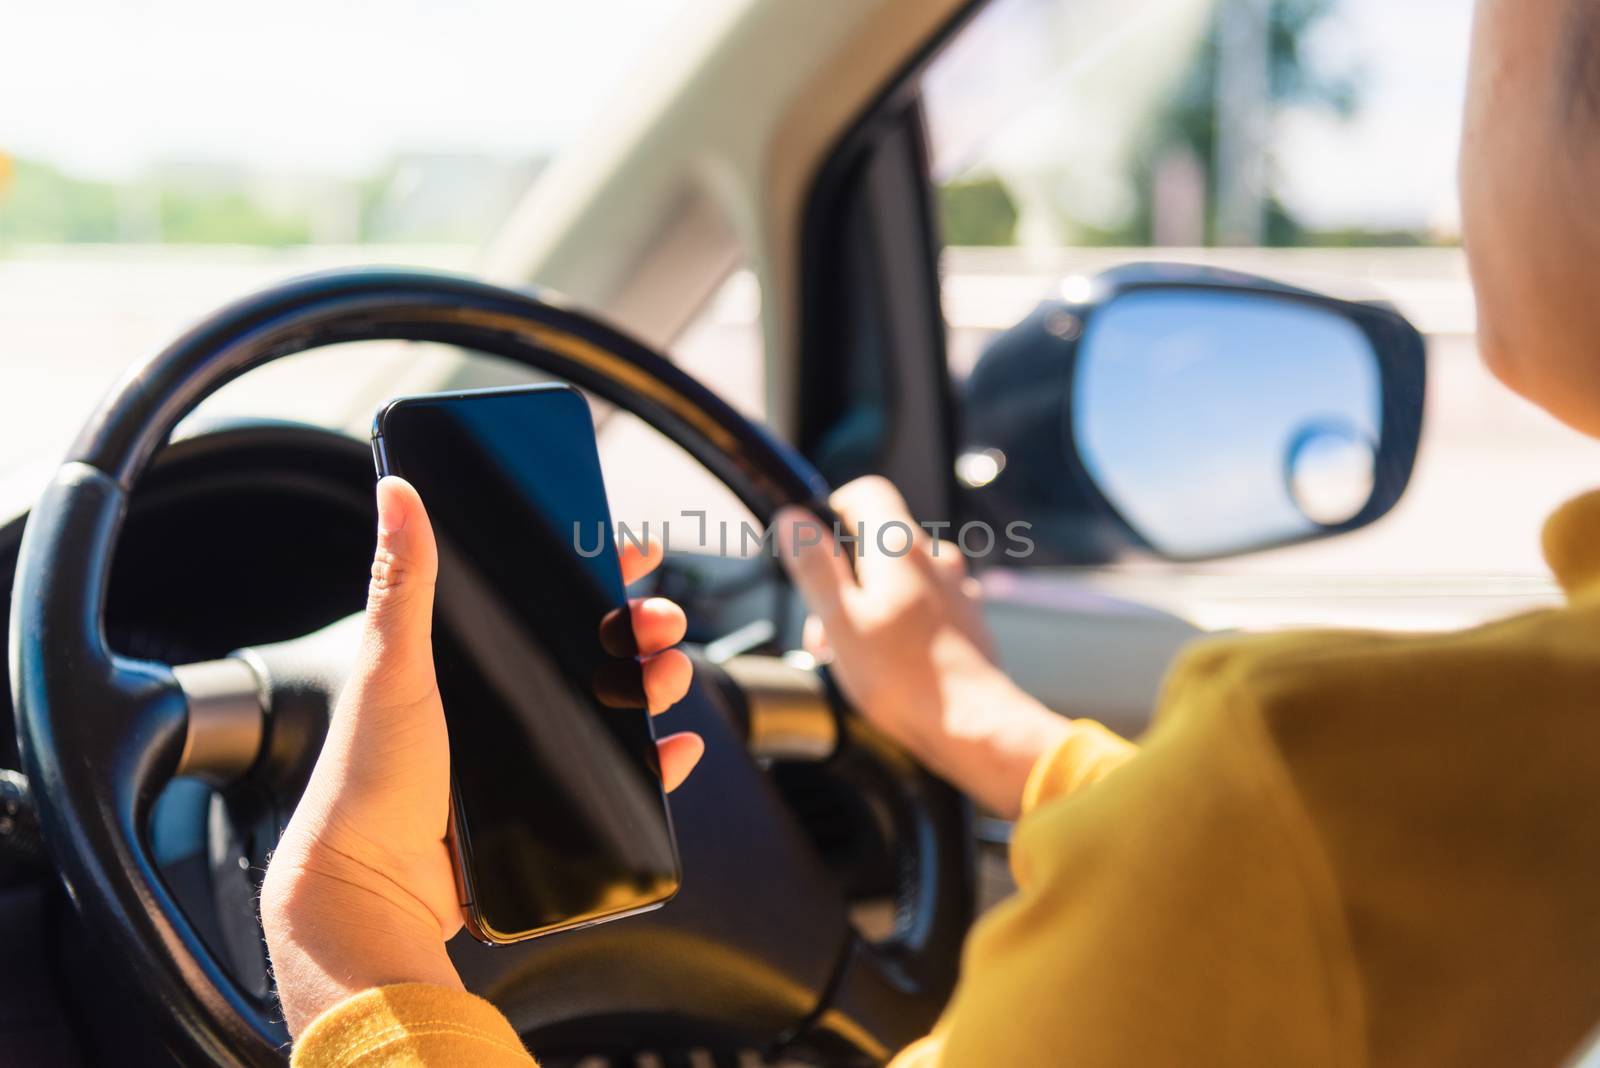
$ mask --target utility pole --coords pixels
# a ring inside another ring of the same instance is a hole
[[[1218,245],[1253,246],[1261,244],[1265,236],[1269,138],[1272,115],[1270,35],[1271,0],[1222,0],[1218,14],[1218,55],[1215,69],[1216,133],[1215,239]]]

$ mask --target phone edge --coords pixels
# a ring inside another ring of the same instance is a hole
[[[663,809],[666,818],[675,879],[671,890],[660,899],[580,921],[553,925],[511,935],[501,934],[486,924],[477,907],[471,885],[470,842],[459,815],[453,768],[445,842],[451,859],[453,879],[465,929],[473,939],[487,946],[509,945],[560,932],[580,929],[657,910],[677,897],[682,887],[684,872],[671,805],[664,783],[660,786]],[[550,382],[406,395],[385,400],[374,416],[369,438],[378,480],[396,473],[390,468],[384,433],[387,418],[397,406],[417,400],[467,399],[475,396],[538,392],[563,392],[575,396],[588,407],[583,392],[567,382]],[[646,721],[651,737],[655,739],[655,720],[646,712]],[[598,458],[598,440],[594,443]],[[607,522],[612,521],[607,508]]]

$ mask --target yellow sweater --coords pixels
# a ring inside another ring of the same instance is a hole
[[[1141,751],[1088,723],[1035,767],[1012,852],[1019,893],[978,922],[966,948],[962,980],[935,1033],[901,1053],[894,1066],[1046,1066],[1557,1066],[1600,1021],[1600,492],[1569,503],[1546,526],[1546,556],[1569,594],[1569,605],[1450,635],[1307,633],[1207,641],[1184,656],[1167,681],[1156,721]],[[506,1020],[486,1001],[440,988],[402,985],[365,992],[329,1010],[304,1033],[293,1058],[301,1068],[407,1064],[527,1067],[531,1063]]]

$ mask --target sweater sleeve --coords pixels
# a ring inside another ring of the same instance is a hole
[[[1074,720],[1072,732],[1036,762],[1025,785],[1021,808],[1025,816],[1047,802],[1065,797],[1102,779],[1139,753],[1136,745],[1092,720]]]
[[[365,990],[324,1011],[302,1034],[293,1049],[292,1068],[472,1068],[535,1068],[535,1064],[507,1019],[492,1004],[466,991],[426,984],[401,984]]]
[[[1249,690],[1191,670],[1151,733],[1139,750],[1086,723],[1040,760],[1028,782],[1027,809],[1013,836],[1011,862],[1020,889],[981,918],[966,942],[958,988],[932,1035],[904,1050],[892,1068],[963,1068],[993,1065],[1070,1064],[1084,1068],[1141,1064],[1334,1066],[1358,1063],[1360,1032],[1330,976],[1332,908],[1311,906],[1329,895],[1277,770],[1267,758]]]
[[[1139,747],[1092,720],[1075,720],[1074,730],[1052,749],[1043,754],[1035,764],[1025,785],[1021,808],[1024,817],[1050,802],[1068,797],[1076,791],[1101,780],[1138,754]],[[931,1034],[903,1049],[894,1060],[891,1068],[936,1068],[945,1063],[946,1042],[952,1021],[948,1013]]]

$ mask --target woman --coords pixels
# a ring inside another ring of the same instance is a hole
[[[1297,634],[1204,642],[1175,667],[1142,750],[1089,722],[1061,720],[1016,689],[995,665],[957,553],[925,544],[903,558],[863,555],[858,583],[828,544],[793,535],[804,515],[781,516],[784,556],[820,623],[812,638],[831,646],[838,681],[858,709],[941,774],[995,810],[1020,815],[1012,855],[1020,891],[973,929],[958,990],[934,1034],[901,1053],[896,1065],[1560,1065],[1600,1020],[1600,493],[1567,504],[1546,526],[1546,553],[1570,604],[1455,635]],[[434,549],[422,504],[406,484],[387,479],[378,489],[381,520],[363,665],[340,706],[311,785],[268,872],[261,910],[298,1064],[530,1064],[514,1032],[493,1007],[463,992],[443,945],[460,924],[442,839],[448,776],[428,645]],[[1600,0],[1480,0],[1461,177],[1485,360],[1506,383],[1577,428],[1600,434]],[[659,600],[634,607],[653,709],[685,692],[681,613]],[[834,503],[847,522],[874,526],[908,518],[889,485],[870,479],[841,489]],[[680,736],[663,754],[669,786],[689,772],[699,745]]]

